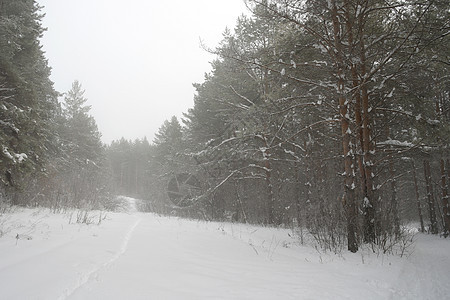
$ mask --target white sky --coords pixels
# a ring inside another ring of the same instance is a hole
[[[212,69],[208,63],[215,58],[200,47],[200,38],[208,46],[214,48],[222,38],[222,34],[226,27],[233,29],[237,18],[243,13],[248,13],[242,0],[130,0],[126,1],[112,0],[38,0],[39,4],[44,6],[42,12],[46,13],[42,26],[48,28],[42,40],[43,47],[52,69],[52,77],[57,91],[64,92],[70,90],[73,80],[79,80],[85,90],[85,96],[92,107],[91,111],[103,136],[102,140],[107,143],[124,137],[132,140],[146,136],[151,142],[162,123],[173,115],[180,116],[193,106],[194,89],[192,83],[203,82],[204,74]]]

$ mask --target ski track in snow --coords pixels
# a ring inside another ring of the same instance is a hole
[[[135,230],[141,221],[139,217],[129,229],[125,235],[122,241],[119,251],[108,261],[102,264],[83,274],[79,277],[78,281],[74,286],[70,288],[65,290],[63,294],[57,300],[63,300],[67,299],[79,289],[90,281],[96,278],[99,271],[111,265],[121,257],[127,250],[129,242]]]

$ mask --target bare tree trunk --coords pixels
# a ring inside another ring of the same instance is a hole
[[[422,233],[425,232],[423,217],[421,206],[420,198],[418,188],[417,178],[416,173],[416,169],[414,161],[412,161],[413,176],[415,191],[417,205],[418,209],[419,219],[420,219],[421,231]]]
[[[365,104],[367,109],[367,101],[363,103],[362,102],[361,92],[363,87],[358,74],[358,69],[356,63],[352,62],[350,67],[351,71],[353,90],[353,94],[352,96],[355,100],[355,107],[354,107],[357,136],[357,140],[359,143],[359,147],[357,150],[357,161],[360,172],[361,180],[361,188],[364,201],[363,205],[364,211],[364,242],[373,242],[375,238],[373,229],[374,219],[373,208],[368,190],[367,169],[365,158],[365,140],[366,136],[363,128],[367,125],[367,115],[363,122],[363,108],[362,104]],[[345,15],[348,43],[350,50],[350,57],[358,55],[355,51],[353,31],[355,30],[354,25],[354,20],[350,15],[350,4],[348,0],[345,0]],[[360,41],[363,29],[359,26],[358,31]],[[360,65],[361,71],[365,72],[365,67]],[[364,63],[362,59],[359,64]]]
[[[442,197],[441,201],[442,207],[442,216],[443,230],[443,234],[446,238],[450,233],[450,217],[449,204],[448,185],[446,177],[447,177],[446,171],[445,169],[444,152],[442,148],[442,142],[440,136],[438,136],[441,145],[440,146],[441,157],[440,161],[441,189]],[[436,105],[436,115],[438,119],[442,122],[444,120],[443,111],[444,106],[443,102],[444,97],[441,92],[437,98]]]
[[[267,210],[268,208],[267,223],[270,224],[275,224],[275,199],[273,190],[272,179],[272,174],[271,165],[267,156],[265,159],[264,165],[265,169],[265,178],[267,186]]]
[[[446,179],[446,175],[445,164],[443,157],[440,161],[441,179],[442,201],[443,212],[444,234],[445,238],[449,235],[450,231],[450,215],[449,206],[448,183]]]
[[[211,202],[210,200],[211,208],[211,220],[214,220],[215,218],[215,205],[216,191],[214,191],[211,196]]]
[[[300,177],[298,163],[297,161],[294,162],[295,182],[295,192],[294,196],[295,198],[296,216],[298,224],[300,222],[301,212],[300,193]]]
[[[437,234],[438,232],[437,221],[436,216],[434,199],[431,174],[430,168],[430,164],[428,160],[424,160],[424,173],[426,185],[427,196],[428,202],[428,206],[430,222],[430,230],[432,234]]]
[[[394,231],[394,235],[399,235],[400,231],[400,223],[398,207],[397,190],[395,174],[393,160],[392,157],[389,163],[389,168],[391,179],[391,201],[393,224],[392,224]]]
[[[311,173],[311,169],[310,162],[311,164],[310,150],[309,146],[308,146],[306,141],[304,141],[304,148],[306,152],[305,155],[306,168],[305,172],[307,176],[305,184],[306,189],[305,194],[306,212],[305,217],[307,226],[309,226],[313,224],[312,219],[314,218],[313,214],[311,197],[312,193],[311,188],[311,181],[312,177]]]
[[[335,0],[331,0],[332,9],[333,35],[335,43],[336,53],[336,64],[338,83],[339,105],[342,137],[342,141],[344,160],[344,169],[345,173],[344,186],[345,195],[344,196],[344,204],[347,220],[347,238],[348,250],[352,252],[358,252],[357,233],[357,217],[356,208],[354,171],[352,150],[350,144],[351,133],[349,119],[349,103],[345,96],[345,88],[343,54],[341,39],[340,24],[338,17],[337,5]]]
[[[366,190],[364,211],[365,209],[364,236],[365,242],[375,242],[376,236],[376,224],[380,222],[376,215],[377,211],[377,207],[374,194],[373,182],[374,166],[372,157],[374,153],[375,149],[373,141],[371,139],[371,125],[369,101],[369,97],[366,82],[362,81],[361,83],[362,105],[363,137],[363,146],[362,144],[364,159],[364,163]],[[365,47],[362,35],[360,41],[361,78],[365,78],[366,74],[366,64]]]
[[[239,193],[239,184],[237,180],[234,180],[235,188],[237,203],[237,214],[239,215],[241,211],[242,215],[242,218],[245,223],[248,223],[247,217],[242,200]],[[240,221],[241,218],[239,216],[237,221]]]
[[[373,176],[373,163],[372,156],[374,151],[374,147],[371,138],[371,120],[369,114],[370,110],[369,105],[369,99],[366,82],[364,80],[366,73],[366,58],[364,42],[364,28],[363,15],[359,14],[359,22],[355,23],[355,17],[350,15],[351,5],[348,0],[344,0],[344,5],[345,23],[350,57],[359,55],[359,75],[357,65],[352,62],[350,66],[353,86],[353,97],[355,100],[355,118],[358,142],[360,146],[357,152],[359,154],[357,159],[360,172],[362,189],[364,200],[363,204],[364,216],[364,241],[367,243],[374,242],[376,237],[375,224],[375,220],[376,208],[374,198],[372,178]],[[359,48],[359,53],[355,53],[354,37],[353,33],[356,29]]]

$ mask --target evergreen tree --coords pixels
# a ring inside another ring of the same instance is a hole
[[[64,108],[63,110],[64,116],[67,121],[64,134],[64,141],[69,157],[83,163],[85,163],[87,159],[93,162],[97,162],[103,154],[103,147],[100,139],[101,137],[96,124],[94,118],[88,114],[92,106],[86,105],[87,100],[84,96],[85,92],[78,81],[74,81],[71,90],[68,91],[64,99]]]
[[[50,71],[39,41],[44,31],[41,22],[42,16],[39,12],[41,8],[34,0],[0,1],[0,125],[2,129],[0,133],[0,161],[1,171],[0,178],[2,188],[14,186],[16,191],[26,189],[30,182],[28,175],[40,173],[44,168],[46,161],[52,154],[48,149],[53,149],[54,139],[52,124],[55,120],[57,108],[56,93],[53,88],[53,83],[49,80]],[[16,197],[14,202],[20,201],[18,193],[11,193]]]
[[[52,165],[58,181],[54,183],[58,193],[63,195],[64,200],[59,200],[56,205],[66,206],[87,207],[100,207],[107,196],[108,192],[108,183],[105,152],[94,118],[89,115],[90,106],[86,105],[87,100],[84,96],[84,91],[78,81],[74,81],[72,85],[72,89],[68,91],[64,99],[61,121],[64,123],[59,126],[60,157],[56,157]]]

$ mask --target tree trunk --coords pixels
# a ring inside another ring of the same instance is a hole
[[[428,201],[428,205],[430,224],[430,231],[433,235],[438,233],[437,221],[436,216],[434,199],[431,174],[430,168],[430,164],[428,160],[424,160],[424,174],[426,185],[427,197]]]
[[[299,164],[296,159],[296,161],[294,163],[295,183],[294,197],[295,197],[296,217],[298,223],[300,222],[301,212],[301,205],[300,198],[301,200],[300,194],[301,190],[300,189],[300,175]],[[292,150],[295,154],[295,148],[294,145]]]
[[[448,183],[446,179],[446,175],[445,164],[443,157],[440,161],[441,179],[442,201],[443,212],[444,234],[445,238],[449,235],[450,231],[450,215],[449,206]]]
[[[362,147],[363,149],[364,163],[366,190],[364,210],[365,221],[364,222],[364,240],[366,243],[375,242],[376,236],[376,224],[380,222],[379,218],[376,216],[377,210],[374,193],[373,182],[374,166],[372,157],[375,151],[374,143],[371,139],[371,123],[369,101],[369,97],[367,87],[367,83],[363,80],[361,83],[362,108],[363,134],[363,143]],[[363,39],[361,35],[360,42],[361,77],[361,78],[365,78],[367,74],[366,69],[366,56],[365,51],[366,51]]]
[[[372,176],[373,178],[373,162],[372,157],[374,149],[370,131],[371,125],[369,102],[367,87],[365,80],[366,72],[366,58],[364,42],[364,29],[363,14],[359,14],[359,22],[355,24],[355,18],[350,14],[351,6],[348,0],[344,0],[344,5],[345,23],[349,49],[349,57],[355,57],[359,55],[359,68],[360,74],[358,74],[358,69],[355,63],[351,62],[350,66],[353,86],[353,94],[352,96],[355,100],[355,119],[358,141],[360,145],[357,159],[361,177],[362,192],[364,200],[363,204],[364,218],[364,241],[367,243],[374,242],[376,237],[375,226],[375,220],[376,208],[374,198]],[[359,53],[355,53],[356,48],[354,44],[354,39],[353,32],[357,29],[357,37],[359,44]]]
[[[345,88],[343,54],[341,39],[340,24],[338,17],[337,5],[335,0],[331,0],[332,9],[331,13],[333,25],[333,35],[335,43],[336,53],[336,67],[338,83],[339,106],[340,116],[340,123],[341,127],[345,177],[344,182],[344,207],[346,212],[347,222],[347,238],[348,250],[352,252],[358,252],[357,233],[357,215],[356,210],[355,187],[353,159],[353,153],[350,145],[351,133],[349,119],[349,103],[345,95]]]
[[[363,128],[368,125],[366,123],[367,115],[363,122],[363,110],[361,94],[363,87],[361,84],[360,77],[358,74],[358,66],[352,61],[350,66],[352,79],[353,91],[353,97],[355,101],[355,105],[354,110],[357,135],[357,142],[359,142],[359,148],[357,151],[357,161],[360,172],[361,180],[361,188],[364,201],[363,203],[364,213],[364,242],[373,242],[375,238],[373,229],[374,219],[373,206],[371,203],[371,196],[369,193],[369,182],[367,179],[367,170],[365,156],[365,148],[366,143],[365,140],[366,136]],[[350,57],[358,55],[355,50],[353,31],[355,30],[354,25],[354,19],[351,18],[350,13],[350,4],[348,0],[345,0],[345,16],[348,42]],[[363,28],[358,28],[359,38],[361,40],[361,35]],[[365,67],[360,65],[361,71],[365,72]],[[359,63],[365,63],[362,59]],[[365,108],[367,108],[367,100],[364,104],[366,104]],[[359,26],[363,26],[361,22]]]
[[[424,233],[425,231],[423,217],[421,206],[420,198],[418,188],[417,178],[416,173],[416,169],[414,161],[412,161],[413,176],[415,191],[416,199],[418,210],[419,220],[420,218],[421,232]]]
[[[389,168],[391,179],[391,193],[392,220],[393,224],[390,225],[394,228],[394,233],[397,237],[400,233],[400,223],[398,207],[397,190],[395,174],[395,173],[393,161],[392,157],[389,163]]]
[[[275,199],[273,189],[272,181],[271,166],[267,156],[264,162],[266,183],[267,185],[267,210],[268,208],[267,223],[270,224],[275,224]]]
[[[239,182],[236,180],[234,180],[234,181],[236,196],[237,203],[236,212],[238,216],[237,220],[235,221],[239,221],[242,219],[243,219],[244,223],[248,223],[247,217],[242,200],[239,193]],[[242,213],[242,218],[240,216]]]

